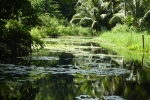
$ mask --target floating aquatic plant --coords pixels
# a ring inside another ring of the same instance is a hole
[[[102,96],[102,98],[94,98],[89,95],[82,95],[75,97],[79,100],[126,100],[118,96]]]

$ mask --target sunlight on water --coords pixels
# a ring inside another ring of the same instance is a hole
[[[149,100],[149,91],[150,87],[149,83],[150,75],[150,70],[145,67],[141,67],[141,63],[136,61],[126,62],[124,61],[124,57],[119,56],[115,54],[111,51],[106,50],[100,46],[91,38],[85,38],[77,37],[80,39],[74,39],[73,43],[71,43],[73,37],[67,37],[62,39],[60,43],[58,39],[52,41],[56,41],[55,46],[51,46],[51,43],[47,44],[48,47],[44,47],[47,49],[42,49],[41,51],[33,53],[31,57],[17,57],[23,62],[16,64],[0,64],[0,100],[13,100],[11,99],[19,100],[26,100],[24,99],[33,100],[138,100],[136,99],[145,100]]]

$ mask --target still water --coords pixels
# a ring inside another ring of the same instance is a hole
[[[67,38],[53,39],[46,39],[45,42],[46,47],[40,51],[36,51],[29,57],[18,57],[19,61],[18,64],[0,64],[0,100],[150,100],[150,70],[147,66],[143,66],[142,62],[135,61],[125,62],[124,57],[116,55],[116,53],[106,50],[100,46],[91,38],[79,38],[75,39],[71,37],[65,37]]]

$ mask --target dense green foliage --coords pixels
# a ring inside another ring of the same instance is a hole
[[[58,3],[56,4],[59,4],[60,7],[59,8],[60,13],[66,18],[67,18],[68,22],[69,21],[71,20],[73,15],[76,13],[74,9],[75,6],[77,2],[77,0],[53,0]]]
[[[14,57],[15,58],[17,58],[19,56],[27,56],[31,50],[31,45],[40,40],[33,39],[29,32],[30,29],[39,23],[38,17],[34,12],[34,10],[29,1],[25,0],[19,1],[21,0],[14,0],[16,1],[8,0],[0,0],[0,33],[0,61],[4,63],[7,58],[7,61],[12,61]],[[35,40],[37,41],[34,41]],[[41,46],[41,43],[40,44]]]
[[[92,31],[91,28],[82,28],[81,26],[69,24],[71,23],[69,22],[75,12],[74,7],[77,1],[75,0],[56,0],[58,1],[52,0],[47,0],[43,1],[39,0],[31,0],[31,5],[32,3],[33,8],[35,8],[39,18],[41,21],[41,26],[36,28],[33,28],[31,31],[31,35],[32,33],[35,37],[42,38],[46,36],[52,37],[56,37],[55,38],[61,35],[90,35]]]
[[[20,0],[14,0],[16,1],[8,0],[0,0],[0,32],[1,30],[0,39],[0,59],[5,58],[9,58],[21,56],[27,56],[31,51],[31,47],[42,47],[42,43],[40,39],[47,36],[52,37],[57,37],[61,35],[97,35],[98,31],[102,31],[104,29],[111,29],[119,23],[129,25],[127,26],[133,27],[137,30],[149,30],[150,22],[150,0]]]
[[[90,28],[90,32],[89,30],[88,33],[94,35],[95,32],[100,31],[104,29],[110,29],[116,26],[116,24],[120,23],[121,24],[126,24],[130,26],[136,27],[137,30],[148,29],[149,25],[149,18],[150,2],[147,0],[96,0],[47,0],[31,0],[32,6],[36,9],[39,16],[44,16],[45,19],[41,19],[43,22],[43,27],[39,30],[44,30],[46,29],[45,33],[52,37],[58,36],[60,35],[75,35],[78,33],[74,33],[72,29],[72,26],[78,27],[79,26],[86,27]],[[70,33],[71,31],[71,34],[67,34]],[[50,20],[49,21],[49,22],[46,21]],[[47,23],[46,25],[44,24]]]
[[[112,0],[78,0],[77,4],[76,5],[76,13],[73,17],[71,21],[71,22],[76,24],[80,24],[83,26],[88,26],[93,28],[97,30],[101,30],[102,27],[107,27],[105,28],[109,29],[113,27],[118,23],[124,24],[123,23],[137,27],[148,27],[149,20],[150,1],[146,0]],[[146,22],[147,20],[148,22]]]

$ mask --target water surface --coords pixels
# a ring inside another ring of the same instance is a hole
[[[109,51],[101,47],[93,38],[73,37],[62,37],[64,38],[52,39],[45,39],[46,47],[38,52],[34,52],[31,57],[17,57],[22,60],[16,64],[0,64],[0,100],[150,100],[150,77],[149,73],[150,73],[149,65],[143,65],[143,63],[136,61],[132,61],[128,62],[124,61],[124,57],[116,55],[116,53],[112,51]]]

